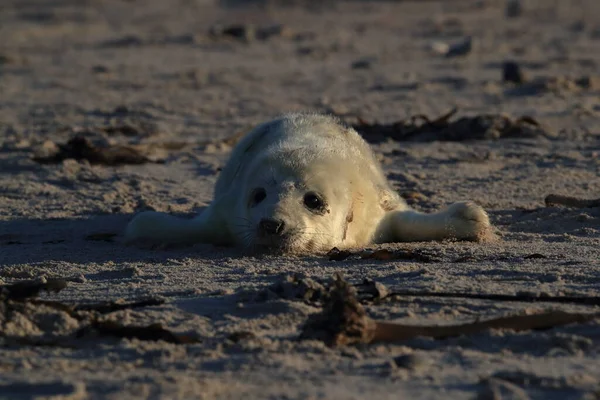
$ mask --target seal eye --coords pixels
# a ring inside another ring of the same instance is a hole
[[[321,199],[316,193],[312,192],[309,192],[305,194],[304,199],[304,203],[307,208],[314,211],[319,211],[323,209],[324,207],[324,203]]]
[[[266,198],[266,192],[264,188],[257,188],[252,191],[252,193],[250,199],[250,206],[253,207],[260,203],[261,202]]]

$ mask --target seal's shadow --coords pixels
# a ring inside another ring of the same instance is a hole
[[[196,257],[213,259],[222,257],[224,252],[234,257],[237,253],[235,249],[203,245],[185,246],[163,249],[152,249],[135,246],[128,246],[123,243],[123,233],[127,224],[133,216],[132,214],[112,214],[77,218],[57,219],[16,219],[8,221],[0,221],[0,268],[9,266],[50,262],[87,263],[124,262],[162,263],[174,258]],[[184,217],[192,217],[193,213]]]

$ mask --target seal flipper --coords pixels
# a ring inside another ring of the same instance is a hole
[[[387,212],[380,222],[375,235],[375,243],[419,241],[425,241],[451,239],[482,241],[492,238],[491,228],[488,216],[481,207],[472,202],[458,202],[441,211],[429,214],[422,213],[412,210],[398,210]]]
[[[192,219],[185,219],[177,217],[164,213],[150,211],[141,213],[135,216],[129,223],[125,231],[125,243],[130,243],[140,240],[148,240],[152,242],[157,242],[161,244],[190,244],[197,243],[230,244],[231,238],[223,223],[220,223],[214,205],[211,205],[199,215]]]

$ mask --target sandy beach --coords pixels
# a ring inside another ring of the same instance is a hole
[[[0,399],[480,399],[597,399],[600,395],[600,319],[535,331],[494,330],[442,339],[420,337],[395,343],[369,343],[332,347],[317,339],[299,340],[306,319],[322,310],[323,301],[305,291],[323,292],[338,273],[352,285],[375,281],[391,292],[450,293],[523,296],[521,302],[480,298],[400,295],[362,301],[371,319],[415,325],[447,325],[509,315],[555,310],[577,313],[600,313],[600,207],[572,207],[544,203],[549,193],[596,200],[600,193],[600,2],[539,0],[505,1],[350,1],[70,0],[34,1],[4,0],[0,12],[0,286],[23,281],[67,283],[59,292],[42,292],[37,298],[15,299],[0,290]],[[458,200],[474,200],[488,211],[497,239],[483,243],[449,241],[373,246],[403,257],[361,257],[360,252],[338,261],[326,256],[247,255],[236,249],[206,245],[151,249],[123,245],[123,229],[136,212],[152,209],[190,217],[211,202],[213,186],[237,136],[285,112],[305,110],[334,114],[350,125],[364,126],[436,119],[455,109],[449,120],[468,119],[479,123],[452,137],[424,130],[400,137],[368,138],[394,186],[418,210],[432,212]],[[69,140],[85,137],[84,146],[121,151],[118,156],[90,156]],[[587,304],[542,300],[555,297],[588,298]],[[527,130],[489,127],[506,122],[527,124]],[[519,67],[518,73],[502,77],[508,61]],[[134,334],[122,327],[154,327]]]

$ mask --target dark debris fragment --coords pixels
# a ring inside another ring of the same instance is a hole
[[[311,315],[303,327],[301,332],[300,339],[305,340],[309,339],[322,341],[329,346],[340,346],[357,343],[367,343],[371,341],[375,328],[375,322],[368,317],[362,305],[358,302],[355,289],[338,275],[331,288],[322,312]]]
[[[103,336],[110,336],[127,339],[135,339],[147,341],[163,341],[176,344],[187,344],[200,342],[199,340],[193,337],[185,335],[178,335],[164,328],[159,324],[153,324],[146,326],[123,325],[113,321],[94,321],[91,325],[82,329],[76,333],[76,337],[83,337],[93,333]]]
[[[249,24],[232,24],[234,25],[222,26],[218,25],[214,26],[209,29],[209,37],[213,39],[225,38],[239,40],[248,43],[257,40],[264,41],[274,37],[290,36],[290,30],[283,25],[278,24],[266,26],[256,26]]]
[[[18,282],[13,284],[0,286],[0,300],[6,300],[21,301],[38,296],[42,291],[57,292],[67,287],[67,281],[62,279],[44,279],[46,280],[34,281],[26,281]]]
[[[153,306],[161,305],[165,303],[164,299],[154,298],[147,299],[131,302],[110,302],[86,304],[80,304],[73,307],[74,311],[92,311],[101,314],[106,314],[117,311]]]
[[[64,144],[57,144],[57,151],[53,153],[41,156],[34,156],[33,160],[40,163],[45,164],[59,163],[67,159],[86,160],[93,164],[100,164],[110,166],[129,164],[140,164],[154,162],[150,157],[141,150],[132,146],[120,145],[110,145],[102,146],[93,144],[89,139],[81,136],[76,136]]]
[[[479,140],[491,140],[509,138],[553,137],[550,133],[538,122],[534,118],[526,116],[514,119],[504,115],[487,114],[470,117],[463,117],[451,122],[451,120],[458,110],[454,109],[439,117],[432,119],[424,115],[416,115],[404,120],[390,124],[368,123],[361,119],[352,127],[358,132],[370,143],[379,143],[387,140],[428,142],[433,141],[456,141]]]
[[[351,251],[345,250],[341,250],[336,247],[335,247],[328,251],[326,255],[327,255],[330,261],[342,261],[346,259],[352,255]]]

